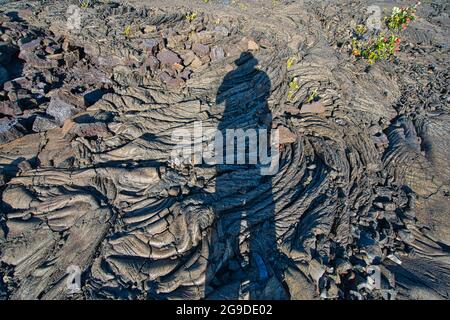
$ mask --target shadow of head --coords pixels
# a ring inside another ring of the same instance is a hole
[[[239,58],[233,62],[238,66],[238,67],[244,65],[254,67],[258,64],[258,60],[254,57],[252,53],[247,51],[248,52],[242,52]]]

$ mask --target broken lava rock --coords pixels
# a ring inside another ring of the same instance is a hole
[[[323,104],[320,102],[314,102],[312,103],[303,105],[301,108],[300,112],[301,114],[306,113],[311,113],[320,114],[325,112],[325,108]]]
[[[210,54],[211,61],[216,61],[224,58],[225,57],[225,53],[223,49],[220,47],[215,46],[215,47],[212,48]]]
[[[157,54],[157,58],[160,62],[162,64],[168,65],[170,66],[176,63],[181,63],[181,59],[179,58],[177,54],[167,49],[163,49],[162,51]]]
[[[158,48],[159,42],[158,40],[154,39],[145,39],[142,44],[146,51],[150,52],[151,54],[155,54]]]
[[[59,125],[62,125],[65,120],[82,111],[83,110],[72,104],[70,100],[71,94],[67,93],[58,92],[58,94],[54,95],[51,99],[50,103],[46,111],[46,113],[54,118]],[[73,100],[77,98],[72,97]]]
[[[195,43],[192,48],[192,49],[199,57],[203,57],[208,55],[209,53],[209,46],[199,43]]]
[[[184,84],[184,80],[180,77],[174,77],[170,76],[167,72],[162,72],[160,75],[160,80],[170,86],[175,87],[179,87],[183,85]]]
[[[108,136],[108,130],[106,126],[106,124],[100,122],[96,122],[94,123],[89,123],[75,124],[71,130],[71,133],[73,133],[81,137],[104,137]]]
[[[297,138],[295,134],[293,133],[287,128],[283,126],[282,126],[278,128],[279,134],[279,143],[282,144],[290,144],[295,142]]]
[[[0,113],[1,115],[5,115],[12,116],[17,115],[22,113],[22,111],[17,104],[17,103],[9,101],[0,101]]]
[[[33,123],[32,130],[35,132],[41,132],[49,130],[58,127],[58,123],[48,118],[40,116],[37,116]]]

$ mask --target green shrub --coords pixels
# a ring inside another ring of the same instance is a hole
[[[398,30],[402,29],[405,30],[410,23],[415,20],[417,7],[421,3],[419,2],[413,6],[409,7],[401,7],[403,8],[394,7],[392,11],[391,16],[385,19],[387,25],[390,30]]]
[[[388,30],[379,32],[377,31],[368,33],[367,28],[363,25],[357,25],[354,30],[351,44],[352,50],[352,55],[359,59],[365,59],[370,64],[382,60],[389,60],[394,54],[400,50],[400,46],[401,40],[398,33],[401,29],[406,29],[410,22],[416,19],[415,13],[420,2],[419,2],[413,6],[400,8],[394,7],[390,16],[385,18],[386,25]]]
[[[377,38],[366,41],[361,41],[354,38],[352,41],[352,54],[356,57],[361,57],[367,60],[371,64],[377,61],[382,60],[387,60],[391,58],[397,51],[399,51],[401,40],[400,38],[394,35],[386,36],[382,34],[377,37]]]

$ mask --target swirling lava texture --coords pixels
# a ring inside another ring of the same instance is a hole
[[[83,51],[84,67],[92,77],[102,71],[108,81],[109,90],[100,99],[55,128],[38,133],[29,132],[0,145],[0,168],[3,175],[2,196],[2,231],[0,238],[2,289],[6,298],[153,299],[316,299],[343,299],[448,298],[450,285],[448,201],[449,158],[448,59],[448,8],[438,3],[424,5],[419,18],[404,35],[406,45],[395,61],[377,63],[369,68],[363,61],[354,62],[346,47],[351,26],[365,18],[368,4],[363,1],[338,1],[328,2],[286,1],[227,5],[217,1],[142,3],[115,4],[103,2],[83,11],[82,32],[67,32],[65,0],[51,6],[27,1],[10,4],[4,10],[33,12],[23,22],[50,37],[64,36],[71,45]],[[247,128],[258,127],[264,115],[261,107],[251,103],[259,95],[257,71],[266,73],[272,83],[268,103],[271,114],[270,127],[280,129],[280,170],[268,180],[256,173],[259,168],[238,165],[225,168],[172,160],[171,152],[176,145],[171,136],[175,129],[192,129],[199,120],[205,129],[216,129],[224,124]],[[244,63],[235,74],[237,85],[223,93],[228,104],[216,103],[218,88],[242,52],[250,50],[259,63],[256,69]],[[152,55],[171,49],[191,73],[187,79],[171,77]],[[189,47],[199,43],[223,53],[223,57],[187,63]],[[67,268],[74,264],[82,270],[82,292],[74,294],[66,291]],[[375,267],[381,272],[381,287],[371,287],[366,280]],[[304,112],[305,102],[314,91],[320,98],[311,112]],[[146,48],[152,39],[158,41],[156,48]],[[108,82],[84,77],[78,81]],[[275,242],[271,245],[267,235],[273,232]],[[295,91],[288,83],[297,78]]]

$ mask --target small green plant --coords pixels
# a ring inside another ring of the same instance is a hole
[[[398,30],[402,29],[405,30],[409,24],[416,19],[416,13],[417,7],[421,3],[419,2],[411,7],[401,7],[403,8],[394,7],[392,11],[391,16],[385,19],[387,25],[390,30]]]
[[[305,101],[305,104],[308,104],[314,101],[318,95],[317,93],[317,89],[315,89],[309,96]]]
[[[186,20],[190,22],[191,22],[197,18],[197,13],[195,12],[190,12],[186,14]]]
[[[79,0],[79,4],[81,8],[85,9],[92,6],[94,1],[95,0]]]
[[[289,82],[289,88],[293,90],[295,90],[299,89],[298,79],[299,78],[295,77]]]
[[[129,25],[127,25],[124,30],[123,34],[128,37],[131,35],[132,31],[131,26]]]
[[[287,64],[287,68],[289,69],[294,65],[296,61],[295,57],[290,57],[289,59],[288,57]]]
[[[300,87],[298,83],[298,79],[299,78],[295,77],[289,82],[288,87],[289,85],[288,98],[290,99],[292,98],[294,94]]]
[[[355,32],[359,35],[364,35],[366,33],[367,29],[368,28],[364,25],[362,24],[355,26]]]

